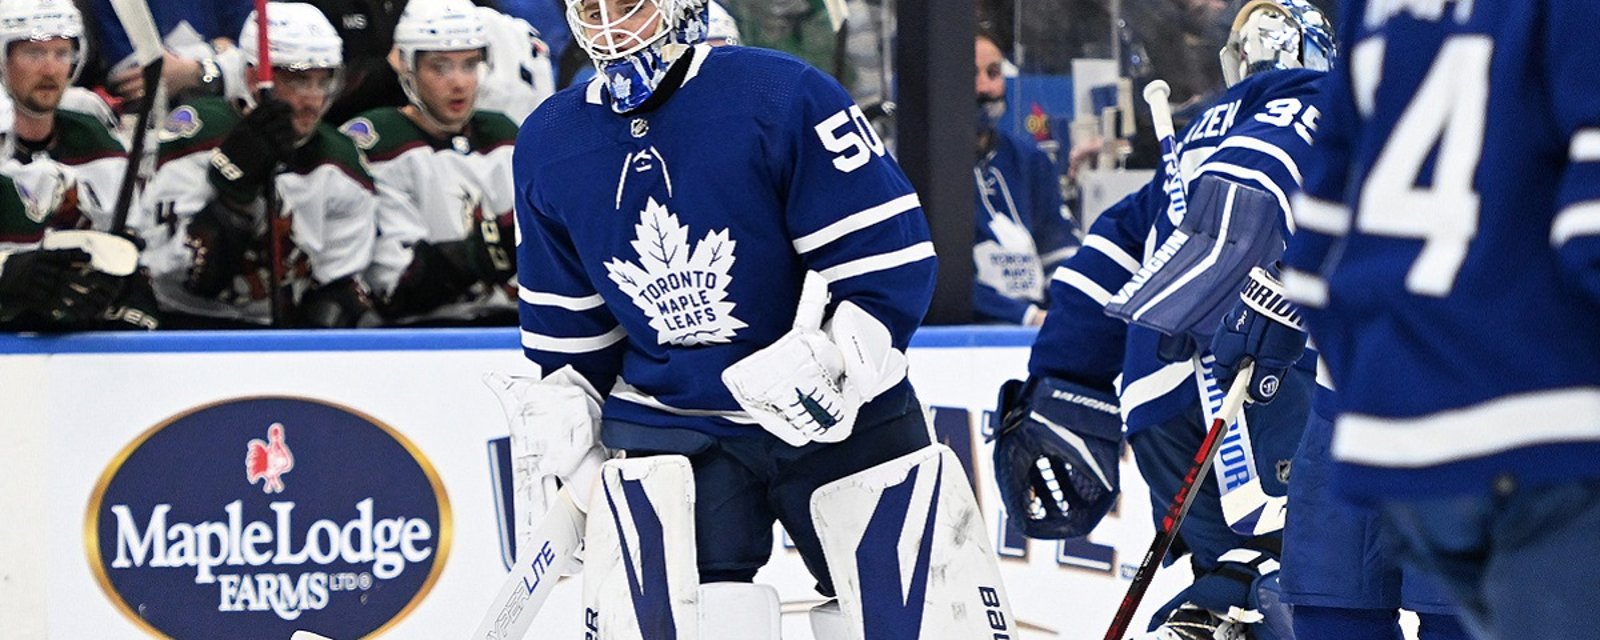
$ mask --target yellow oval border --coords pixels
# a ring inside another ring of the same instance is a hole
[[[379,628],[363,638],[375,638],[383,634],[411,613],[431,590],[444,568],[453,540],[453,518],[447,493],[437,472],[425,454],[408,438],[385,422],[357,409],[331,401],[303,396],[285,395],[237,396],[192,407],[168,418],[143,432],[121,450],[109,463],[94,486],[84,521],[84,537],[87,559],[99,585],[123,614],[137,626],[156,638],[170,638],[139,615],[112,585],[99,556],[98,524],[97,517],[108,485],[128,459],[145,441],[171,424],[196,413],[222,405],[249,400],[292,400],[321,405],[354,415],[381,429],[401,445],[419,464],[433,489],[439,508],[439,541],[434,565],[422,586],[409,602]]]

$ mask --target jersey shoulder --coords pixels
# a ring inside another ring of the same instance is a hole
[[[846,96],[842,86],[801,59],[785,52],[749,47],[705,47],[706,57],[699,75],[718,86],[711,94],[724,93],[730,104],[739,104],[741,95],[753,99],[752,105],[758,117],[787,112],[798,98],[812,93],[823,92]]]
[[[494,111],[478,110],[473,115],[470,122],[470,126],[473,136],[473,148],[484,151],[506,144],[514,143],[518,133],[518,125],[507,116],[502,113]]]
[[[1327,72],[1305,69],[1287,69],[1255,74],[1245,79],[1231,89],[1229,93],[1239,96],[1246,104],[1258,107],[1272,100],[1284,98],[1311,95],[1320,91],[1322,82],[1327,76]]]
[[[241,119],[239,112],[224,98],[208,97],[195,100],[173,109],[168,115],[158,135],[160,163],[197,151],[215,147]]]
[[[341,170],[370,191],[374,189],[373,180],[366,166],[365,161],[354,142],[327,123],[319,123],[311,138],[305,145],[313,148],[310,162],[303,166],[304,171],[308,172],[318,166],[332,165]]]
[[[126,157],[126,151],[122,144],[102,123],[99,119],[89,114],[66,110],[58,110],[56,114],[56,122],[60,132],[60,144],[56,147],[55,159],[65,164],[77,164],[107,157]]]
[[[342,134],[371,161],[379,162],[391,159],[407,149],[426,142],[422,130],[396,107],[381,107],[363,112],[338,127],[338,132]]]

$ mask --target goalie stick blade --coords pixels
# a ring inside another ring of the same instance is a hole
[[[164,55],[159,32],[153,20],[149,7],[144,0],[110,0],[118,19],[134,49],[134,58],[139,67],[146,67]]]
[[[560,577],[571,565],[581,544],[586,516],[573,501],[567,488],[563,488],[558,494],[544,520],[536,531],[529,549],[522,551],[511,573],[502,584],[484,617],[471,636],[471,640],[521,640]]]
[[[1259,477],[1255,477],[1249,482],[1221,496],[1221,500],[1224,517],[1233,531],[1242,535],[1255,536],[1282,529],[1286,519],[1287,497],[1276,497],[1266,494],[1262,488]]]

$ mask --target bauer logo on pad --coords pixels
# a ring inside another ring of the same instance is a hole
[[[236,637],[239,629],[250,629],[250,637],[287,638],[298,629],[313,629],[335,638],[366,637],[391,627],[422,601],[444,567],[452,532],[449,504],[437,474],[419,450],[394,429],[352,409],[310,399],[287,397],[259,397],[228,400],[191,409],[161,422],[131,442],[107,466],[92,494],[85,526],[89,562],[107,596],[135,623],[153,634],[174,639]]]

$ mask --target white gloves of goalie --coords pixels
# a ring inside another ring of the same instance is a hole
[[[828,301],[827,280],[817,272],[808,272],[803,286],[793,329],[774,343],[738,361],[722,373],[722,380],[740,406],[753,416],[761,426],[786,443],[797,447],[813,442],[840,442],[851,435],[859,408],[906,377],[906,355],[893,347],[888,328],[852,302],[841,303],[825,328],[822,321]]]

